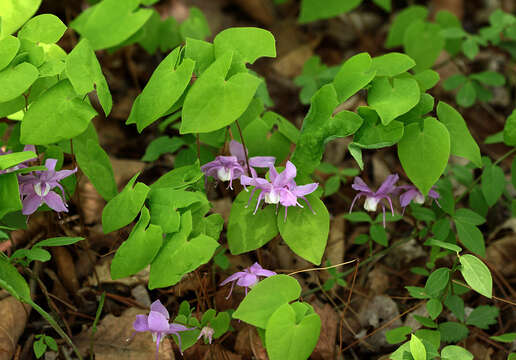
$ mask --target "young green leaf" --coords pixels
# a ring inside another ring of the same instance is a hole
[[[67,28],[65,24],[56,16],[52,14],[41,14],[30,19],[21,29],[18,33],[18,37],[21,39],[25,39],[37,43],[44,43],[49,44],[56,43],[63,35]]]
[[[277,220],[279,231],[283,239],[291,249],[298,255],[316,265],[320,264],[326,245],[329,232],[329,214],[324,204],[321,200],[314,196],[309,195],[307,198],[315,214],[311,212],[308,206],[302,207],[290,207],[286,220],[282,211],[278,213]]]
[[[376,110],[382,121],[382,125],[387,125],[397,117],[404,114],[417,105],[420,99],[420,90],[417,81],[411,78],[395,78],[391,81],[386,77],[379,77],[372,81],[372,86],[368,93],[367,101],[370,107]]]
[[[464,325],[457,322],[444,322],[439,324],[438,329],[441,335],[441,340],[448,343],[453,342],[458,342],[466,338],[469,333],[469,329]]]
[[[264,245],[275,237],[278,233],[278,227],[276,224],[276,218],[275,211],[273,206],[268,206],[254,213],[257,201],[258,193],[253,194],[253,198],[249,203],[249,192],[242,191],[235,199],[231,208],[228,224],[227,235],[229,248],[232,254],[239,254],[257,249]]]
[[[510,333],[506,333],[501,335],[495,336],[491,336],[490,339],[494,339],[493,340],[505,343],[511,343],[516,340],[516,332],[512,332]]]
[[[393,77],[404,73],[414,67],[416,63],[411,57],[405,54],[396,52],[391,52],[384,55],[378,56],[372,59],[371,67],[371,71],[376,71],[376,76],[382,76]]]
[[[453,294],[455,295],[448,295],[445,300],[444,303],[447,309],[449,309],[457,318],[459,320],[462,322],[464,321],[465,312],[464,314],[465,308],[464,302],[460,296]]]
[[[9,35],[5,37],[0,39],[0,70],[3,70],[14,58],[18,52],[20,45],[20,41],[16,37]]]
[[[516,111],[515,109],[507,119],[504,127],[503,136],[503,141],[504,141],[506,145],[512,146],[516,146]]]
[[[374,77],[375,77],[376,71],[371,68],[372,62],[370,55],[367,53],[362,53],[355,55],[348,59],[343,63],[334,79],[333,84],[337,93],[338,102],[344,102],[361,89],[371,82]]]
[[[427,355],[425,347],[419,338],[413,334],[412,333],[410,343],[409,341],[410,347],[410,351],[414,360],[426,360],[427,356]]]
[[[414,6],[410,6],[398,13],[390,27],[385,44],[385,47],[390,49],[394,47],[401,46],[403,42],[406,30],[414,21],[427,19],[426,18],[428,14],[428,9],[423,6],[418,5]]]
[[[2,17],[0,29],[0,38],[13,33],[35,14],[41,4],[41,0],[18,0],[16,1],[4,1],[0,2],[0,13]]]
[[[80,41],[68,55],[65,64],[66,74],[77,94],[83,96],[95,89],[100,102],[106,116],[110,114],[112,106],[112,99],[108,85],[96,56],[88,40],[84,38]]]
[[[308,359],[315,347],[318,340],[321,328],[321,320],[318,314],[312,313],[304,316],[300,321],[296,319],[296,313],[293,308],[293,305],[287,304],[283,304],[272,314],[267,323],[265,334],[267,350],[270,360],[289,360]]]
[[[491,274],[488,268],[481,260],[474,256],[469,254],[465,254],[467,255],[460,256],[459,259],[462,266],[460,270],[466,282],[472,289],[485,296],[491,299],[492,295],[492,279]]]
[[[22,63],[12,67],[8,67],[1,71],[0,72],[0,82],[2,85],[0,88],[0,102],[7,102],[12,100],[23,94],[36,80],[39,75],[38,69],[33,65],[27,62],[22,62]]]
[[[434,320],[439,316],[442,311],[443,307],[441,301],[436,298],[433,298],[428,301],[427,300],[426,306],[428,313],[431,319]]]
[[[475,102],[477,95],[474,84],[472,81],[468,80],[460,89],[456,96],[456,100],[459,105],[464,107],[468,107],[472,106]]]
[[[143,205],[146,197],[150,189],[148,186],[142,183],[138,183],[133,187],[134,184],[139,174],[136,174],[128,183],[121,192],[108,202],[104,208],[102,214],[102,225],[104,233],[106,234],[119,229],[127,225],[135,219]]]
[[[488,164],[484,169],[481,176],[481,189],[483,194],[486,201],[489,206],[493,206],[498,200],[502,195],[505,188],[505,178],[504,171],[498,166],[492,164]]]
[[[56,237],[54,238],[50,238],[39,242],[34,245],[33,248],[38,247],[43,247],[47,246],[50,247],[65,246],[73,244],[83,240],[85,239],[82,237]]]
[[[226,79],[233,57],[233,52],[226,52],[217,59],[196,81],[186,96],[182,112],[181,134],[194,133],[204,133],[214,131],[229,125],[241,116],[247,108],[253,97],[261,81],[260,79],[247,73],[238,73]]]
[[[455,223],[459,239],[467,249],[481,256],[485,256],[485,242],[482,234],[480,230],[474,225],[470,223],[455,219]]]
[[[460,221],[464,223],[468,223],[476,226],[482,224],[486,222],[486,219],[475,212],[469,209],[465,208],[461,208],[456,211],[454,215],[454,219]]]
[[[453,345],[449,345],[445,347],[444,347],[441,352],[441,358],[444,360],[458,360],[456,359],[465,360],[473,360],[473,356],[470,352],[463,348],[459,346]]]
[[[20,142],[27,144],[45,145],[64,140],[70,139],[84,132],[91,120],[97,114],[92,106],[86,101],[76,94],[72,86],[68,80],[62,80],[47,90],[33,103],[25,114],[21,127],[21,133]],[[62,121],[66,118],[66,122]]]
[[[465,324],[475,326],[481,329],[488,329],[490,325],[496,324],[498,315],[500,311],[497,307],[493,306],[486,305],[482,305],[474,309],[468,317]]]
[[[70,26],[82,36],[89,40],[94,50],[110,48],[119,45],[128,39],[142,27],[152,15],[152,10],[148,9],[137,9],[141,0],[127,0],[123,1],[115,0],[104,0],[84,11],[76,18],[71,22]]]
[[[406,340],[407,340],[407,335],[411,333],[412,329],[411,327],[407,326],[402,326],[389,330],[387,330],[385,334],[387,342],[392,345],[397,344]]]
[[[334,17],[340,14],[349,12],[358,6],[363,0],[350,0],[346,1],[336,0],[327,0],[323,7],[318,0],[302,0],[300,7],[299,23],[306,23],[318,20]]]
[[[215,58],[219,58],[228,52],[234,52],[233,61],[236,61],[253,64],[259,57],[276,57],[275,40],[272,33],[264,29],[253,27],[236,27],[226,29],[217,34],[213,41]]]
[[[298,299],[301,294],[301,288],[298,282],[292,277],[285,275],[276,275],[267,278],[256,284],[240,304],[237,309],[233,314],[233,318],[241,320],[257,327],[265,329],[270,318],[277,309],[286,304]]]
[[[406,54],[416,61],[416,65],[413,70],[417,73],[421,71],[432,67],[443,49],[445,44],[445,40],[441,34],[441,29],[439,25],[433,23],[429,23],[422,20],[417,20],[412,22],[405,32],[403,42],[404,49]]]
[[[425,285],[425,289],[426,293],[432,297],[438,297],[441,291],[445,289],[448,284],[450,276],[450,269],[442,267],[436,270],[431,273],[427,280]]]
[[[450,152],[452,154],[466,158],[473,162],[476,166],[481,167],[482,165],[480,150],[477,144],[471,135],[461,114],[452,107],[444,102],[440,101],[437,106],[437,115],[439,120],[445,125],[449,132],[450,136]]]
[[[0,287],[6,290],[14,297],[19,300],[30,300],[30,290],[28,285],[24,278],[20,275],[16,268],[8,262],[4,256],[0,256]]]
[[[74,150],[77,162],[82,171],[88,178],[102,197],[108,202],[118,194],[117,186],[115,181],[113,169],[108,155],[97,142],[89,138],[86,142],[74,140]]]
[[[403,168],[412,182],[416,185],[421,192],[426,195],[430,189],[437,181],[443,172],[448,162],[450,151],[450,136],[448,131],[445,126],[434,118],[426,118],[424,121],[424,128],[421,132],[420,125],[416,123],[410,124],[405,127],[405,131],[403,137],[398,144],[398,155]]]
[[[167,113],[167,112],[182,95],[190,81],[195,63],[190,59],[184,59],[178,67],[179,58],[181,49],[178,47],[167,56],[157,67],[141,94],[139,94],[134,103],[129,117],[126,124],[131,124],[135,123],[139,132]],[[183,117],[185,115],[183,109]]]
[[[118,249],[111,263],[111,275],[112,279],[117,279],[126,277],[135,274],[143,269],[152,262],[162,245],[162,231],[160,227],[156,225],[150,224],[150,214],[147,208],[143,207],[141,213],[140,218],[132,230],[128,238],[121,245]]]
[[[22,205],[20,197],[18,179],[15,173],[0,174],[0,220],[7,214],[22,209]]]

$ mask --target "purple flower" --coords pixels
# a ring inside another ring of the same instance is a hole
[[[212,338],[214,334],[215,330],[208,326],[204,326],[201,330],[201,331],[197,339],[197,340],[201,338],[202,337],[204,337],[204,340],[209,342],[210,345],[212,342]]]
[[[262,268],[261,265],[256,262],[253,265],[247,268],[242,271],[237,272],[233,274],[220,283],[220,287],[232,281],[231,289],[226,299],[229,299],[232,293],[235,283],[240,286],[245,288],[245,293],[247,296],[248,289],[255,285],[255,284],[259,282],[259,277],[269,277],[277,274],[273,271],[267,270]]]
[[[251,177],[244,175],[240,178],[243,186],[250,185],[255,187],[252,191],[250,198],[251,200],[257,188],[261,190],[258,197],[257,204],[254,213],[256,213],[262,199],[269,204],[283,205],[285,208],[285,221],[287,216],[287,210],[289,206],[295,206],[304,207],[298,202],[298,198],[302,199],[308,204],[309,208],[313,211],[308,201],[305,196],[315,191],[318,187],[318,183],[312,183],[299,186],[294,182],[297,172],[295,165],[288,160],[285,169],[280,173],[271,165],[269,175],[271,180],[270,182],[265,179],[259,178],[255,176]]]
[[[45,163],[47,171],[37,171],[31,174],[19,176],[20,188],[20,193],[22,197],[22,201],[23,207],[22,212],[25,216],[34,213],[44,202],[52,209],[57,212],[68,212],[67,206],[64,200],[64,190],[59,181],[75,173],[78,169],[55,171],[55,167],[57,163],[57,159],[47,159]],[[57,187],[61,190],[62,196],[51,190]]]
[[[392,215],[394,215],[394,212],[391,198],[396,190],[395,183],[398,181],[399,177],[396,173],[395,175],[389,175],[376,192],[373,192],[360,177],[355,177],[352,186],[353,190],[359,191],[353,200],[350,209],[351,212],[355,203],[361,196],[365,196],[364,209],[367,211],[376,211],[378,204],[381,204],[383,212],[383,224],[385,228],[385,205],[381,202],[382,198],[387,200],[391,209]]]
[[[404,185],[397,188],[405,191],[401,194],[399,198],[401,207],[403,208],[403,213],[405,209],[412,201],[417,204],[423,204],[425,200],[424,196],[415,186],[411,185]],[[431,188],[427,196],[434,199],[440,208],[440,205],[437,199],[439,199],[441,195]]]
[[[229,143],[231,156],[218,156],[212,161],[202,166],[200,170],[208,176],[211,176],[223,182],[229,181],[229,188],[233,190],[232,183],[233,179],[239,179],[242,175],[247,174],[247,167],[244,147],[239,143],[233,140]],[[252,167],[269,167],[274,165],[275,159],[274,157],[253,157],[249,159],[249,165]]]
[[[180,350],[181,350],[181,338],[179,332],[193,330],[196,328],[188,328],[179,324],[169,324],[169,314],[166,308],[159,302],[161,301],[157,300],[151,304],[151,310],[149,315],[136,315],[136,319],[133,324],[133,327],[136,332],[145,332],[150,331],[154,342],[156,342],[156,359],[158,359],[159,346],[164,337],[170,334],[173,334],[177,336]]]

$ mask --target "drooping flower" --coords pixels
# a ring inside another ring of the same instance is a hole
[[[162,305],[160,301],[157,300],[151,304],[151,310],[148,315],[136,315],[136,319],[133,324],[134,332],[151,332],[153,340],[156,344],[156,359],[158,359],[159,348],[160,344],[164,337],[170,334],[174,334],[178,337],[179,347],[181,351],[181,339],[180,332],[189,330],[193,330],[196,328],[187,328],[186,326],[178,324],[169,324],[169,314],[166,308]]]
[[[55,167],[57,163],[57,159],[47,159],[45,163],[47,171],[36,171],[32,174],[19,176],[20,188],[20,193],[22,197],[22,201],[23,207],[22,212],[25,216],[34,213],[44,202],[52,209],[57,212],[67,212],[68,208],[64,200],[65,198],[64,190],[59,181],[75,173],[78,169],[55,171]],[[62,196],[51,190],[57,187],[61,190]]]
[[[385,204],[380,201],[384,199],[387,200],[393,216],[394,213],[391,196],[394,196],[396,189],[395,183],[398,181],[399,177],[396,173],[393,175],[389,175],[376,192],[372,191],[360,177],[355,177],[351,188],[359,192],[353,199],[349,212],[351,212],[355,203],[360,197],[365,196],[364,209],[367,211],[376,211],[379,203],[381,204],[383,212],[383,224],[385,228]]]
[[[214,334],[215,330],[208,326],[204,326],[201,330],[201,331],[197,339],[197,340],[201,338],[202,336],[204,339],[204,341],[208,341],[210,345],[212,342],[212,338]]]
[[[257,189],[261,190],[254,213],[257,211],[262,199],[269,204],[283,205],[285,208],[285,221],[287,216],[287,210],[289,206],[295,206],[304,207],[298,202],[298,197],[304,200],[312,211],[313,211],[308,201],[305,196],[315,191],[318,187],[318,183],[314,183],[298,186],[294,179],[297,174],[297,170],[293,162],[287,161],[285,169],[280,173],[271,165],[269,175],[271,180],[270,182],[265,179],[259,178],[255,176],[251,177],[244,175],[241,178],[242,185],[246,186],[250,185],[255,187],[251,192],[250,201]]]
[[[237,272],[233,274],[220,283],[220,287],[231,282],[232,283],[230,291],[226,299],[229,299],[232,293],[235,284],[245,288],[245,293],[247,296],[248,289],[258,283],[261,277],[269,277],[277,274],[274,272],[269,270],[263,269],[261,265],[256,262],[248,268],[246,268],[242,271]]]
[[[425,200],[424,196],[415,186],[411,185],[402,185],[397,188],[404,191],[399,198],[401,207],[403,208],[403,212],[408,205],[412,202],[419,204],[423,204]],[[438,193],[432,188],[428,193],[428,197],[435,200],[439,207],[440,205],[438,199],[440,198],[440,194]]]
[[[230,143],[230,150],[231,156],[218,156],[212,161],[202,166],[200,170],[208,176],[211,176],[223,182],[229,181],[229,188],[233,190],[232,183],[234,179],[240,179],[241,176],[248,173],[247,168],[245,152],[244,147],[239,143],[233,140]],[[253,157],[249,159],[249,167],[269,167],[274,165],[275,159],[274,157]]]

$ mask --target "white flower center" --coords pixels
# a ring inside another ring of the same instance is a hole
[[[271,204],[275,204],[279,203],[280,199],[280,197],[279,192],[272,190],[272,191],[265,194],[265,202]]]
[[[413,201],[418,204],[423,204],[425,200],[425,198],[422,194],[418,193],[414,199]]]
[[[231,178],[231,171],[228,169],[224,167],[220,168],[219,168],[217,172],[217,177],[218,175],[219,180],[224,181],[229,181]]]
[[[366,199],[364,204],[364,208],[366,211],[370,211],[372,212],[376,211],[378,203],[379,203],[379,199],[378,199],[374,197],[366,197]]]
[[[50,186],[48,183],[44,183],[44,189],[42,189],[42,183],[36,183],[34,186],[34,190],[37,195],[41,197],[43,197],[47,195],[48,194],[50,190]]]

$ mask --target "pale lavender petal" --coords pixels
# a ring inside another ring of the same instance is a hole
[[[231,140],[229,146],[230,151],[231,155],[235,156],[239,162],[241,162],[245,164],[246,158],[245,154],[245,150],[242,144],[234,140]]]
[[[237,285],[243,287],[250,287],[255,284],[259,281],[258,277],[254,274],[252,274],[246,273],[246,275],[242,277],[237,281]]]
[[[280,204],[286,207],[291,206],[295,206],[298,204],[297,197],[290,191],[286,189],[281,189],[280,192]]]
[[[355,190],[360,191],[364,193],[373,193],[369,187],[367,185],[359,176],[355,177],[353,182],[352,187]]]
[[[241,277],[246,275],[246,273],[244,272],[237,272],[231,275],[219,284],[219,286],[222,286],[232,281],[238,280]]]
[[[274,186],[282,187],[287,185],[289,182],[295,178],[297,174],[297,170],[295,166],[292,162],[288,161],[287,160],[286,166],[285,168],[277,178],[273,182]]]
[[[77,168],[76,168],[72,170],[63,170],[57,171],[53,177],[52,178],[53,181],[59,181],[77,172]]]
[[[265,269],[258,270],[260,271],[255,272],[256,275],[264,277],[268,277],[273,276],[278,274],[276,272]]]
[[[155,359],[158,360],[159,358],[159,348],[161,341],[162,334],[161,333],[157,333],[156,340],[156,348]]]
[[[57,165],[57,160],[55,159],[48,158],[45,162],[45,167],[46,167],[48,171],[52,172],[55,171],[56,163]]]
[[[410,189],[401,195],[399,199],[400,199],[400,203],[401,207],[405,207],[409,205],[412,200],[417,196],[419,192],[418,191],[414,189]]]
[[[255,275],[257,271],[259,271],[263,269],[261,265],[257,262],[256,262],[250,266],[250,267],[246,269],[249,273],[255,273]]]
[[[274,166],[275,161],[275,157],[263,156],[257,156],[249,159],[249,162],[250,166],[254,167],[263,168],[269,168]]]
[[[399,176],[396,174],[392,174],[394,175],[389,175],[385,181],[382,184],[376,193],[377,194],[387,194],[392,193],[395,189],[395,183],[399,180]]]
[[[242,175],[240,178],[240,183],[244,186],[249,186],[253,185],[254,180],[253,178],[246,175]]]
[[[436,192],[437,191],[431,189],[428,194],[429,197],[434,199],[438,199],[440,198],[440,194]]]
[[[61,196],[60,196],[56,193],[53,191],[49,191],[47,195],[43,197],[43,201],[52,209],[57,212],[68,212],[68,209]]]
[[[313,192],[317,189],[318,185],[318,183],[312,183],[304,185],[298,186],[297,186],[292,190],[293,194],[299,197],[307,195]]]
[[[164,315],[159,312],[151,311],[148,316],[148,326],[150,331],[155,332],[165,332],[169,330],[169,325],[168,320]]]
[[[151,311],[153,312],[157,312],[161,314],[168,320],[169,318],[169,314],[168,310],[164,307],[160,301],[161,300],[155,300],[151,305]]]
[[[279,174],[274,166],[271,166],[269,169],[269,177],[272,183],[274,183],[279,175]]]
[[[148,319],[147,315],[136,315],[136,319],[133,324],[134,331],[141,332],[149,331],[148,323]]]
[[[183,325],[175,323],[171,323],[169,326],[169,328],[168,333],[172,333],[177,334],[178,332],[185,331],[195,330],[196,329],[195,327],[189,328]]]
[[[30,215],[34,213],[41,205],[43,201],[42,201],[41,197],[34,193],[30,193],[32,194],[28,194],[23,200],[22,203],[23,207],[22,212],[23,215]]]

